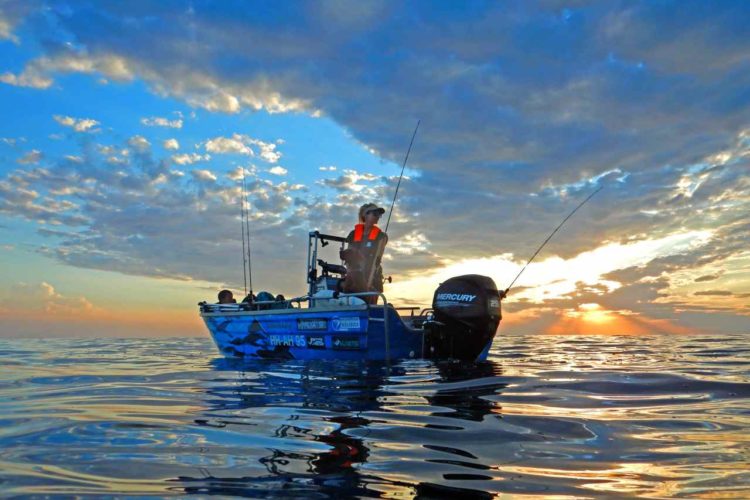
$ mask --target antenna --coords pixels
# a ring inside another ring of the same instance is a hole
[[[244,196],[243,205],[246,200],[247,206],[245,209],[245,222],[246,228],[245,232],[247,236],[247,253],[248,271],[248,275],[249,293],[252,294],[253,292],[252,277],[252,266],[251,253],[250,236],[249,215],[249,211],[250,203],[248,197],[248,193],[246,187],[245,172],[243,167],[243,188]]]
[[[244,192],[244,169],[243,172],[243,183],[241,189],[240,201],[241,219],[242,241],[242,250],[243,272],[244,294],[246,297],[247,293],[247,269],[246,248],[245,229],[245,225]]]

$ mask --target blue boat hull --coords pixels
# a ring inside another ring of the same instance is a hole
[[[331,309],[287,309],[260,311],[223,311],[205,312],[201,314],[220,352],[227,357],[236,357],[309,360],[314,359],[369,360],[386,360],[431,357],[426,339],[430,332],[407,325],[394,308],[365,305]],[[491,339],[476,359],[485,360],[491,344]]]

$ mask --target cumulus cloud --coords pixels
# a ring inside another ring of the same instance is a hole
[[[277,144],[267,142],[241,134],[236,133],[229,137],[217,137],[207,140],[204,144],[206,152],[221,154],[239,154],[253,157],[256,156],[269,163],[274,163],[278,162],[282,155],[277,149]]]
[[[367,173],[361,173],[355,170],[349,169],[345,169],[342,174],[334,178],[325,178],[317,181],[317,184],[334,189],[340,193],[355,192],[377,199],[381,198],[375,190],[371,187],[371,183],[379,179],[377,176]]]
[[[154,126],[172,128],[180,129],[183,125],[183,120],[178,118],[178,119],[169,120],[169,119],[162,117],[151,117],[149,118],[142,118],[141,121],[142,124],[148,126]]]
[[[111,54],[91,55],[84,52],[73,52],[67,45],[59,49],[53,57],[41,57],[29,62],[20,74],[6,73],[0,77],[7,84],[43,89],[49,88],[54,82],[53,75],[59,73],[70,73],[99,74],[116,81],[125,81],[132,80],[134,76],[132,68],[126,58]]]
[[[27,165],[0,179],[0,214],[36,222],[47,243],[37,247],[40,253],[68,265],[86,268],[103,269],[141,276],[164,277],[181,280],[198,279],[237,285],[237,269],[225,264],[241,254],[241,240],[238,235],[241,171],[245,172],[247,197],[254,243],[254,256],[261,261],[287,260],[289,269],[299,257],[297,247],[304,239],[312,213],[295,220],[306,225],[302,232],[284,222],[292,206],[291,192],[299,193],[305,187],[257,179],[257,169],[250,167],[224,173],[213,169],[194,169],[187,174],[170,168],[170,162],[155,157],[143,141],[130,139],[125,144],[95,145],[96,155],[87,153],[89,146],[81,142],[80,162],[70,162],[52,158],[44,168]],[[113,169],[108,156],[132,149],[133,145],[144,144],[137,160],[128,163],[127,168]],[[283,273],[272,278],[283,293],[298,293],[300,276],[294,273]],[[258,270],[259,279],[271,280],[274,273],[272,267]]]
[[[16,161],[21,164],[35,164],[39,162],[44,155],[38,150],[31,150]]]
[[[288,170],[285,168],[277,165],[269,169],[268,172],[274,175],[283,176],[287,174]]]
[[[11,308],[36,311],[57,316],[70,316],[93,311],[94,305],[85,297],[81,296],[73,297],[64,295],[57,291],[54,286],[46,282],[31,284],[20,282],[12,285],[4,297],[0,296],[0,309],[12,310]]]
[[[178,150],[180,147],[179,143],[176,139],[173,138],[163,141],[162,146],[163,144],[164,149],[171,150]]]
[[[212,181],[212,182],[217,180],[217,176],[212,172],[208,170],[202,169],[197,169],[192,171],[193,176],[198,180],[207,181]]]
[[[134,150],[141,153],[149,151],[151,146],[150,142],[144,137],[139,135],[131,137],[128,141],[128,145]]]
[[[20,74],[15,74],[8,72],[0,74],[0,82],[13,86],[34,88],[39,89],[44,89],[48,88],[53,84],[53,80],[50,78],[31,70],[27,70]]]
[[[60,124],[72,128],[77,132],[97,132],[98,130],[93,128],[100,124],[97,120],[85,118],[78,119],[68,116],[54,115],[53,118]]]
[[[254,156],[253,150],[245,142],[245,137],[239,134],[235,134],[231,137],[217,137],[206,141],[205,146],[206,151],[211,153],[224,154],[234,153],[243,155]]]
[[[199,162],[206,161],[210,161],[210,155],[202,155],[195,153],[187,153],[183,154],[176,154],[171,157],[172,162],[181,165],[187,165]]]

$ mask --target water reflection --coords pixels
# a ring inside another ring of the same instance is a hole
[[[249,365],[224,359],[213,362],[218,377],[206,392],[207,406],[195,423],[200,426],[231,430],[236,426],[253,426],[252,432],[257,438],[262,434],[279,442],[276,446],[264,449],[257,461],[266,470],[249,473],[241,467],[200,468],[199,475],[178,477],[185,493],[253,496],[308,496],[312,494],[327,496],[380,496],[398,491],[420,495],[486,496],[483,491],[463,486],[452,486],[445,483],[492,480],[491,476],[481,473],[491,467],[477,462],[478,457],[454,445],[419,443],[411,439],[398,439],[399,433],[421,428],[425,432],[459,433],[466,428],[460,421],[481,422],[487,415],[500,413],[500,405],[482,396],[497,395],[504,384],[497,378],[501,373],[501,365],[491,362],[477,364],[457,363],[407,362],[397,366],[368,362],[283,362],[252,361]],[[381,454],[398,453],[400,447],[423,449],[448,458],[434,458],[423,462],[466,468],[466,473],[445,473],[434,482],[412,480],[407,460],[403,471],[385,467],[380,474],[378,470],[380,460],[369,463],[372,451]],[[382,439],[383,433],[392,434],[389,439]],[[457,422],[447,426],[443,419]],[[370,438],[373,433],[379,434],[377,439]]]
[[[492,362],[474,366],[413,361],[391,367],[368,363],[230,362],[217,358],[210,340],[27,341],[0,342],[0,365],[13,367],[0,373],[0,479],[3,495],[14,497],[203,494],[254,496],[377,497],[516,495],[565,498],[699,497],[750,498],[750,352],[745,335],[714,337],[543,337],[503,338],[489,355]]]

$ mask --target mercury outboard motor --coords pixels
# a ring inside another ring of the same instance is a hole
[[[443,358],[447,357],[464,360],[474,361],[488,346],[494,338],[501,318],[500,295],[494,281],[489,277],[478,275],[464,275],[451,278],[440,285],[435,291],[432,305],[434,312],[434,321],[425,323],[425,329],[429,331],[426,340],[428,357]]]

